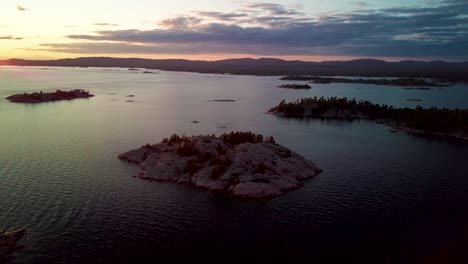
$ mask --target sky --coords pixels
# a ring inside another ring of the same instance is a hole
[[[230,58],[251,57],[255,58],[268,57],[314,61],[372,58],[394,61],[407,59],[426,60],[468,61],[468,0],[369,0],[355,1],[351,0],[253,1],[221,0],[137,0],[127,1],[105,0],[0,0],[0,59],[18,58],[31,59],[48,59],[97,56],[215,60]]]

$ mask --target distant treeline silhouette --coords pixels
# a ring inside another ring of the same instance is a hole
[[[439,78],[461,81],[468,81],[468,62],[455,62],[433,61],[428,62],[416,61],[389,62],[371,59],[363,59],[347,61],[329,61],[319,62],[297,61],[287,61],[279,59],[264,58],[260,59],[231,59],[215,61],[197,61],[170,59],[160,60],[132,58],[88,57],[80,58],[52,60],[29,60],[13,59],[0,61],[0,65],[33,66],[91,67],[113,67],[157,69],[171,71],[185,71],[190,72],[232,74],[281,76],[290,75],[339,76],[343,76],[416,77]]]
[[[371,78],[367,79],[357,78],[353,79],[349,78],[327,77],[315,76],[286,76],[281,78],[281,80],[309,81],[316,83],[326,84],[331,83],[342,83],[365,84],[379,85],[396,86],[401,86],[406,87],[415,86],[422,87],[420,86],[440,87],[453,85],[453,83],[448,82],[444,81],[438,82],[432,81],[428,81],[424,79],[408,78],[379,79]]]
[[[333,97],[329,98],[319,97],[321,98],[314,97],[312,98],[304,98],[291,102],[282,101],[276,106],[269,110],[270,112],[283,114],[287,116],[304,117],[325,117],[327,112],[332,109],[337,111],[344,110],[348,112],[350,117],[354,116],[358,117],[363,115],[370,119],[380,119],[393,122],[397,126],[401,126],[409,128],[438,133],[455,133],[459,132],[468,133],[468,109],[458,109],[438,108],[434,107],[428,108],[422,108],[420,105],[415,108],[394,108],[393,106],[374,104],[368,101]]]

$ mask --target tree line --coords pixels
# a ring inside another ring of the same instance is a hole
[[[394,108],[393,106],[374,104],[368,101],[333,97],[329,98],[319,97],[304,98],[291,102],[282,101],[276,106],[269,110],[273,113],[281,113],[287,116],[292,116],[303,117],[307,116],[312,117],[324,117],[325,113],[330,109],[345,110],[352,114],[364,114],[370,119],[382,119],[388,121],[393,121],[396,125],[430,132],[451,133],[461,132],[468,133],[468,109],[453,109],[432,107],[426,108],[419,106],[415,108]]]

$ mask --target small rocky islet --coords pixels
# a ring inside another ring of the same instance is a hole
[[[321,171],[315,164],[285,147],[277,144],[272,137],[267,137],[249,132],[232,132],[218,136],[213,135],[185,136],[179,136],[175,134],[168,138],[163,139],[161,143],[152,145],[148,144],[137,149],[119,155],[119,159],[138,164],[141,168],[141,172],[137,177],[147,179],[191,184],[197,187],[201,187],[212,192],[223,194],[236,198],[272,198],[283,194],[288,191],[301,187],[303,181],[319,174]]]
[[[0,228],[0,263],[8,263],[14,259],[13,253],[20,250],[24,247],[18,243],[25,235],[27,230],[21,229],[15,231],[11,231],[1,230]]]
[[[47,93],[42,91],[28,94],[29,93],[17,94],[5,98],[11,102],[20,103],[25,103],[34,104],[39,103],[60,101],[67,100],[73,100],[83,98],[90,98],[95,96],[89,92],[82,89],[76,89],[68,91],[57,90],[54,92]]]

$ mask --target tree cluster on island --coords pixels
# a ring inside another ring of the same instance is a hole
[[[119,155],[120,159],[140,165],[142,170],[138,177],[145,179],[186,183],[215,192],[238,198],[271,198],[302,186],[302,181],[319,174],[322,171],[311,162],[287,148],[276,143],[273,137],[265,137],[259,134],[239,131],[223,134],[219,136],[211,135],[189,136],[173,134],[168,138],[164,138],[160,143],[152,145],[148,144],[138,148]]]
[[[383,123],[401,128],[405,128],[424,131],[432,133],[455,134],[468,135],[468,109],[458,109],[438,108],[434,107],[426,108],[419,106],[415,108],[394,108],[393,106],[374,104],[368,101],[333,97],[329,98],[319,97],[321,98],[314,97],[312,98],[304,98],[291,102],[282,101],[276,106],[270,109],[270,113],[292,117],[314,117],[355,118],[365,118],[379,120]]]
[[[67,91],[57,90],[54,92],[46,93],[42,91],[38,92],[30,93],[17,94],[7,97],[6,99],[12,102],[23,103],[39,103],[57,101],[68,100],[72,100],[80,98],[87,98],[94,97],[94,95],[87,91],[80,89],[73,89],[75,90]]]

